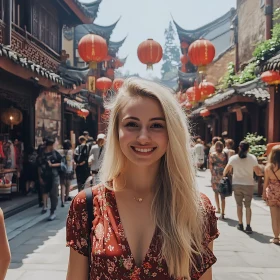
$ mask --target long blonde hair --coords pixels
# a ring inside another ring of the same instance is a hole
[[[191,267],[195,267],[194,255],[199,255],[202,251],[202,241],[203,222],[199,192],[196,187],[194,169],[191,155],[190,142],[191,142],[188,130],[188,124],[186,116],[180,107],[171,90],[157,83],[133,77],[126,80],[115,99],[107,107],[110,111],[110,115],[107,134],[107,140],[104,157],[101,169],[101,181],[106,182],[111,181],[117,177],[122,171],[125,165],[126,159],[120,148],[118,131],[119,119],[119,114],[130,98],[135,98],[139,97],[157,99],[163,110],[165,116],[169,141],[167,151],[161,160],[160,168],[158,176],[158,183],[154,190],[154,198],[152,206],[152,213],[156,226],[161,230],[162,236],[162,254],[167,263],[170,276],[190,278],[190,271]]]

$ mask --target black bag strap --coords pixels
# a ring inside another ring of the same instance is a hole
[[[88,221],[87,219],[88,225],[88,241],[87,239],[88,247],[88,270],[89,268],[88,279],[90,280],[91,262],[91,254],[92,248],[91,239],[90,237],[92,228],[93,216],[93,198],[92,189],[91,187],[84,190],[86,195],[86,205],[88,216]]]
[[[271,168],[272,172],[273,172],[275,177],[276,177],[279,182],[280,182],[280,181],[278,177],[273,169],[274,168]]]

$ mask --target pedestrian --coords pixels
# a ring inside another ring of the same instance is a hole
[[[229,159],[233,154],[234,156],[235,152],[233,148],[234,147],[234,143],[233,139],[226,139],[225,142],[225,146],[224,151],[227,155]]]
[[[37,153],[34,148],[31,146],[26,149],[26,150],[24,154],[23,161],[22,177],[24,178],[25,186],[25,194],[28,195],[34,190],[36,180],[37,180],[37,160]]]
[[[279,244],[280,234],[280,145],[275,145],[272,149],[268,159],[268,163],[265,168],[264,184],[263,191],[263,197],[267,204],[270,208],[272,227],[274,235],[274,238],[270,239],[271,243]]]
[[[201,170],[204,163],[204,155],[205,157],[204,150],[204,145],[202,144],[202,140],[199,138],[198,138],[194,147],[194,154],[196,169],[197,167],[200,171]]]
[[[212,252],[213,241],[218,235],[217,220],[209,199],[204,195],[200,195],[196,187],[194,167],[190,147],[190,138],[185,115],[171,90],[154,82],[134,77],[126,80],[112,104],[106,107],[110,113],[105,152],[100,171],[102,183],[90,189],[93,195],[94,216],[94,221],[88,221],[85,192],[80,192],[72,202],[67,221],[67,244],[71,247],[67,276],[67,280],[106,279],[143,279],[166,280],[176,279],[207,280],[212,279],[211,267],[217,260]],[[92,247],[88,246],[89,231]],[[88,228],[88,222],[92,224],[92,228]],[[88,267],[88,257],[90,262]]]
[[[215,144],[218,140],[219,142],[219,137],[216,136],[212,138],[212,140],[211,144],[212,144],[210,148],[209,154],[211,154],[211,153],[216,151],[215,148]]]
[[[11,261],[11,255],[8,240],[5,227],[4,216],[2,209],[0,207],[0,246],[1,250],[0,257],[0,280],[4,280],[9,266]]]
[[[82,135],[85,137],[86,141],[87,142],[90,136],[88,131],[84,131]]]
[[[218,187],[222,178],[223,178],[223,172],[225,167],[226,167],[228,160],[227,153],[223,152],[224,146],[222,142],[218,140],[215,144],[215,151],[210,154],[209,162],[209,166],[211,173],[211,182],[212,188],[215,194],[215,200],[217,208],[217,209],[216,213],[221,213],[221,218],[224,219],[225,217],[225,197],[218,192]],[[221,208],[220,205],[220,197],[221,199]]]
[[[46,140],[46,145],[42,153],[38,158],[38,173],[40,184],[42,189],[43,197],[43,203],[42,214],[45,214],[47,211],[47,204],[48,196],[50,196],[51,205],[50,214],[48,220],[51,221],[56,218],[55,211],[57,206],[58,200],[58,189],[60,182],[59,169],[60,171],[61,161],[62,157],[54,148],[55,141],[50,138]]]
[[[254,172],[261,177],[262,173],[260,167],[259,169],[257,158],[253,155],[249,153],[249,144],[245,141],[241,141],[239,145],[239,151],[237,155],[230,157],[227,165],[223,173],[225,177],[229,172],[233,172],[232,184],[237,207],[238,225],[237,229],[242,231],[244,230],[243,221],[243,202],[246,210],[246,219],[247,225],[245,231],[246,233],[250,234],[252,233],[251,222],[252,213],[251,206],[251,202],[253,197],[254,189],[254,180],[253,176]]]
[[[88,147],[88,151],[90,151],[92,147],[92,146],[96,144],[96,142],[95,142],[93,137],[88,137],[87,142]]]
[[[69,197],[71,183],[73,179],[74,171],[74,154],[72,149],[72,145],[70,140],[65,140],[63,143],[63,150],[59,151],[63,159],[64,158],[65,158],[66,168],[66,172],[61,172],[60,175],[61,196],[61,207],[64,207],[64,205],[66,201],[70,201],[72,200],[70,196]]]
[[[86,143],[86,139],[84,136],[80,136],[79,139],[79,143],[80,143],[75,150],[74,156],[74,160],[76,164],[76,173],[78,189],[79,193],[84,187],[84,185],[86,181],[90,174],[89,175],[88,158],[88,153],[89,153],[87,144]]]
[[[105,142],[105,138],[106,138],[105,134],[98,134],[96,142],[98,143],[92,147],[89,154],[89,163],[91,171],[91,176],[92,174],[93,178],[94,185],[100,184],[99,171],[104,155],[105,147],[104,148]]]

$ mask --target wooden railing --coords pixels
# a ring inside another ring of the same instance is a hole
[[[12,26],[12,36],[11,49],[35,63],[45,68],[56,72],[58,67],[60,63],[60,55],[55,51],[44,43],[25,30],[18,26],[13,23]],[[5,24],[0,20],[0,43],[3,43],[3,40],[5,28]]]

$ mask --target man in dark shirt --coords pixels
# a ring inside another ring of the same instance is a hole
[[[54,148],[54,139],[47,139],[44,150],[38,158],[38,172],[39,180],[43,195],[43,205],[42,214],[47,213],[47,205],[48,195],[50,196],[51,206],[49,219],[50,221],[54,220],[56,216],[55,212],[58,202],[58,188],[60,181],[59,173],[61,162],[62,157]]]

